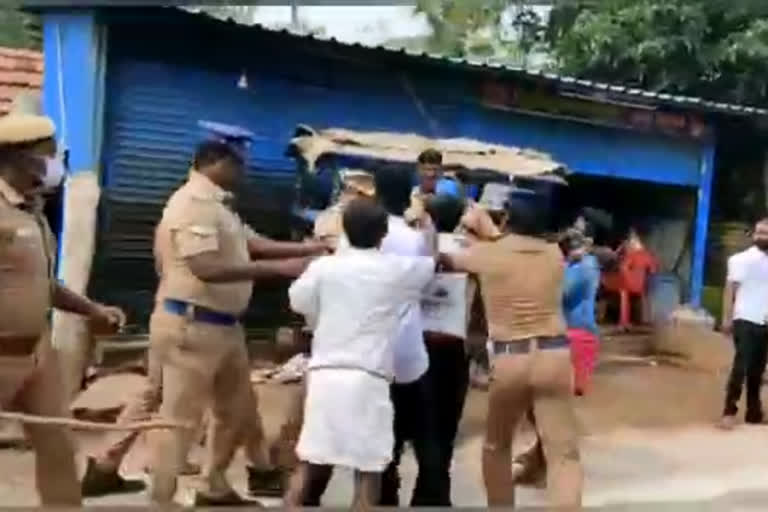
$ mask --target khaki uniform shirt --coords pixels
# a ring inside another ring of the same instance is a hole
[[[52,306],[56,244],[55,239],[45,218],[39,208],[28,208],[23,197],[4,180],[0,179],[0,337],[39,337],[48,324],[48,314]]]
[[[557,245],[535,238],[513,235],[508,235],[494,242],[478,242],[455,256],[458,263],[470,272],[478,276],[487,319],[489,336],[493,341],[505,342],[523,340],[533,337],[552,337],[565,334],[565,326],[561,306],[563,271],[562,255]]]
[[[184,301],[220,312],[239,316],[248,306],[253,288],[252,280],[227,283],[207,283],[198,279],[190,270],[186,259],[200,254],[214,252],[225,264],[240,265],[250,262],[248,242],[257,236],[227,204],[232,195],[216,185],[205,176],[193,171],[187,182],[172,195],[167,204],[155,235],[155,247],[156,267],[160,280],[156,300],[159,305],[166,298]]]

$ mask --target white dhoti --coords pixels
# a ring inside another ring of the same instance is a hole
[[[394,442],[393,425],[393,408],[390,398],[389,383],[384,379],[359,370],[351,369],[311,369],[307,374],[307,393],[304,408],[304,421],[296,449],[299,460],[313,464],[349,467],[364,472],[382,472],[391,460]]]

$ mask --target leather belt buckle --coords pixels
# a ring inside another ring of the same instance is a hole
[[[194,322],[196,319],[196,307],[195,305],[190,303],[186,303],[185,305],[184,314],[183,316],[190,322]]]

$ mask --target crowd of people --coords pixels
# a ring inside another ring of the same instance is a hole
[[[246,141],[220,134],[197,147],[187,181],[169,198],[155,233],[154,254],[159,283],[151,321],[147,387],[123,412],[117,423],[158,415],[188,425],[200,425],[207,414],[206,461],[201,470],[187,460],[197,431],[187,428],[156,430],[151,437],[151,500],[158,505],[173,503],[179,474],[203,472],[194,502],[200,506],[253,504],[236,493],[225,475],[236,450],[243,445],[248,456],[249,490],[254,494],[284,494],[286,508],[319,505],[335,466],[355,469],[355,508],[400,505],[399,466],[406,442],[411,445],[419,468],[411,506],[450,506],[453,450],[469,384],[468,329],[478,289],[487,323],[487,352],[491,368],[482,468],[489,506],[514,506],[516,484],[545,476],[552,507],[575,509],[581,505],[583,478],[573,397],[588,392],[599,340],[594,307],[601,274],[584,217],[551,239],[548,197],[541,191],[504,185],[498,204],[484,206],[462,196],[460,187],[442,175],[440,152],[428,148],[418,158],[418,174],[403,166],[373,173],[346,172],[339,201],[317,218],[315,237],[302,242],[278,242],[255,233],[236,213],[233,194],[244,174]],[[66,289],[53,278],[54,241],[41,210],[41,198],[56,172],[53,123],[41,116],[13,115],[0,119],[0,256],[2,260],[0,406],[48,416],[67,416],[48,328],[48,310],[55,308],[89,317],[93,324],[116,329],[126,320],[118,308],[101,305]],[[303,316],[312,335],[303,393],[286,420],[294,426],[296,466],[276,469],[264,438],[257,397],[251,386],[242,317],[257,282],[277,277],[292,279],[288,295],[292,309]],[[126,483],[119,475],[120,462],[136,435],[130,432],[110,440],[104,452],[90,459],[82,482],[76,478],[73,444],[60,427],[28,425],[27,430],[38,456],[37,483],[43,505],[73,505],[88,496],[120,491]],[[729,294],[737,296],[732,317],[738,351],[723,420],[732,420],[745,371],[747,375],[748,421],[762,421],[755,358],[765,366],[764,312],[753,308],[747,295],[759,293],[752,281],[767,276],[764,249],[768,223],[762,222],[756,232],[757,247],[731,261]],[[537,441],[525,454],[513,460],[512,445],[518,423],[526,419],[536,426]],[[447,321],[437,313],[446,306],[452,311]]]

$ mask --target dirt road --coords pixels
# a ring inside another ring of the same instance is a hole
[[[585,505],[598,506],[625,505],[620,510],[645,510],[644,504],[654,504],[653,510],[706,510],[766,510],[768,498],[768,427],[741,426],[732,432],[721,432],[711,426],[718,415],[722,394],[722,378],[660,366],[603,367],[596,378],[594,394],[578,401],[578,412],[584,431],[582,450],[586,470]],[[473,391],[468,403],[454,465],[453,499],[456,505],[483,506],[485,499],[479,470],[485,402],[485,393]],[[8,506],[36,504],[32,480],[33,459],[30,453],[0,450],[0,502]],[[261,389],[261,401],[268,433],[273,436],[280,424],[287,391],[285,386],[268,386]],[[345,505],[351,497],[351,477],[346,471],[337,471],[325,500],[326,505]],[[146,505],[145,493],[88,500],[93,505]],[[144,461],[143,446],[139,445],[129,457],[124,468],[126,475],[141,478]],[[543,491],[522,488],[517,495],[520,506],[544,504]],[[239,490],[245,487],[244,462],[240,454],[230,473]],[[409,495],[415,471],[413,459],[407,456],[404,464],[405,486],[403,496]],[[84,452],[93,449],[96,439],[80,437],[81,447]],[[190,499],[190,480],[185,480],[180,496],[182,500]],[[274,500],[265,500],[266,504],[280,504]]]

